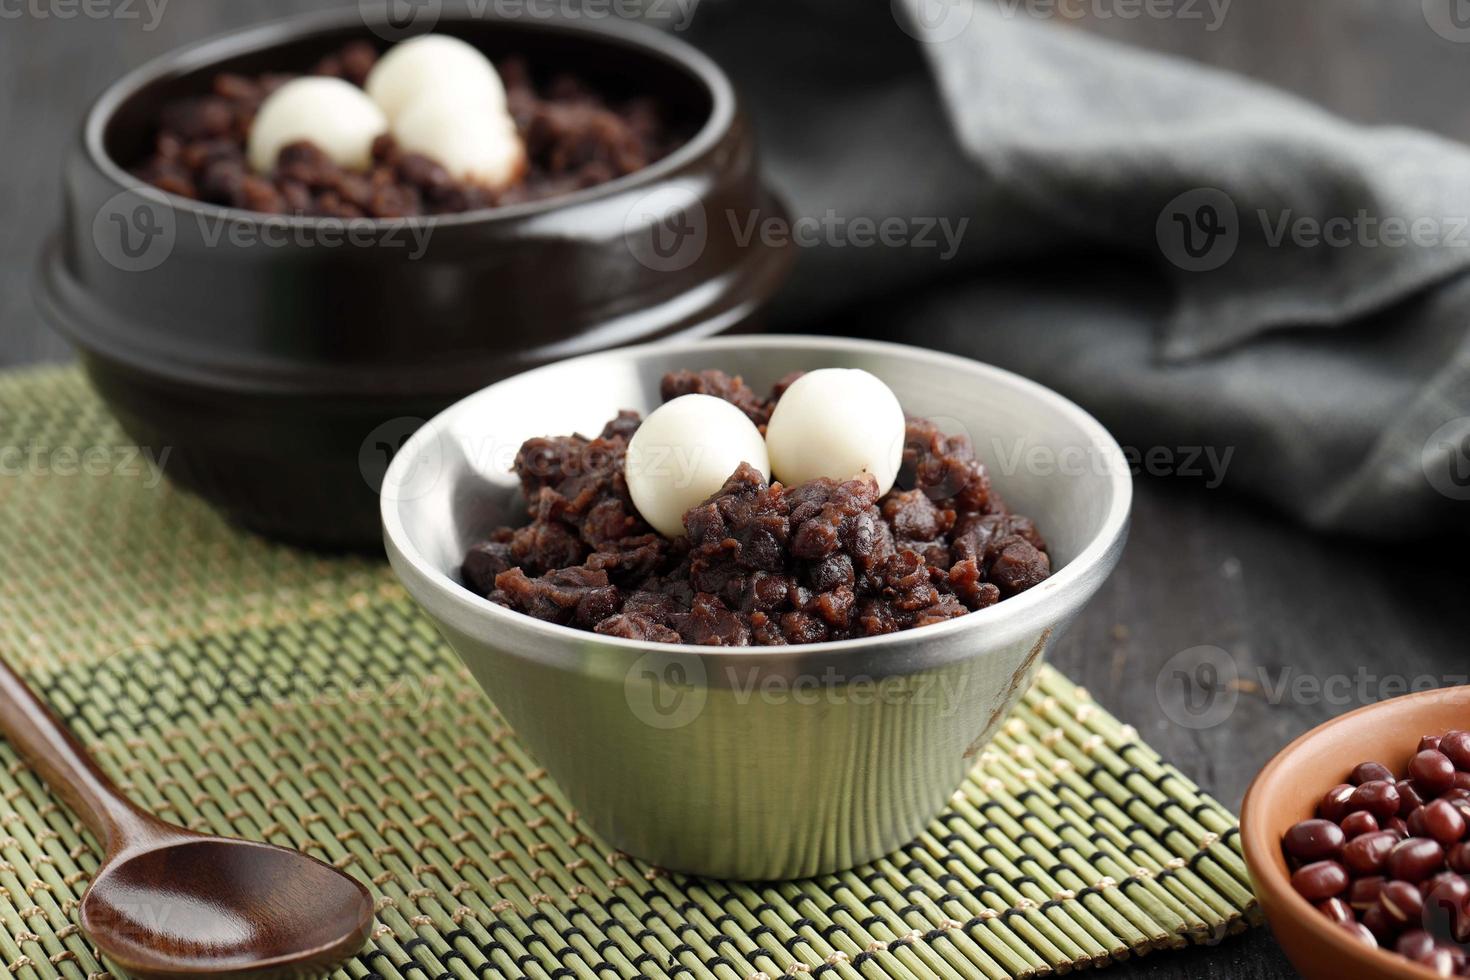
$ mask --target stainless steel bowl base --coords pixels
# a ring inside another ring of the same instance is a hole
[[[896,345],[810,337],[739,337],[636,347],[570,360],[499,382],[451,407],[414,436],[395,459],[384,481],[382,508],[387,550],[395,571],[589,825],[613,846],[668,869],[721,878],[778,879],[805,877],[857,866],[905,845],[940,812],[1058,637],[1111,572],[1125,543],[1132,479],[1120,448],[1101,425],[1069,401],[1033,382],[973,361]],[[1051,545],[1056,573],[1041,585],[992,607],[942,624],[884,636],[790,647],[718,648],[631,642],[541,622],[495,605],[459,586],[457,569],[467,546],[492,527],[522,518],[511,461],[527,437],[598,429],[621,408],[646,411],[658,403],[658,379],[668,370],[718,368],[743,375],[758,391],[793,369],[865,367],[891,385],[908,412],[970,436],[1001,494],[1017,511],[1032,516]]]

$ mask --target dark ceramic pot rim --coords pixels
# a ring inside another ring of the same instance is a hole
[[[736,96],[727,75],[708,57],[688,43],[647,25],[609,18],[592,24],[576,21],[446,13],[439,22],[499,22],[523,30],[580,37],[633,49],[656,57],[690,74],[705,90],[710,101],[710,113],[696,133],[667,156],[635,172],[589,188],[536,201],[416,219],[363,217],[347,222],[362,227],[384,227],[429,220],[440,226],[506,222],[608,197],[660,179],[709,151],[735,118]],[[284,17],[225,32],[168,51],[139,66],[108,86],[87,111],[82,142],[92,163],[122,189],[156,197],[180,212],[248,222],[311,227],[324,220],[342,224],[342,219],[270,214],[198,201],[160,190],[128,172],[105,149],[105,129],[117,110],[144,87],[163,78],[193,72],[235,57],[265,50],[287,41],[359,26],[369,31],[376,19],[353,7]]]
[[[690,136],[674,152],[638,171],[594,187],[526,203],[421,218],[339,219],[269,214],[199,202],[159,190],[124,169],[145,147],[150,105],[172,90],[201,91],[210,70],[292,68],[350,39],[383,40],[386,20],[348,8],[276,19],[169,50],[110,84],[86,112],[63,169],[65,207],[60,230],[44,243],[33,286],[40,310],[73,342],[143,382],[274,397],[330,394],[361,398],[435,395],[451,400],[489,381],[545,362],[630,342],[722,332],[748,322],[785,279],[795,258],[791,248],[743,242],[717,222],[690,261],[664,268],[640,258],[634,238],[655,225],[627,221],[646,195],[673,192],[663,206],[695,215],[740,211],[785,216],[785,204],[762,178],[754,139],[733,85],[715,63],[683,40],[643,24],[610,19],[553,19],[463,14],[441,18],[438,29],[502,51],[571,52],[617,84],[625,77],[680,112]],[[167,246],[169,262],[129,269],[101,247],[98,219],[136,213],[147,205],[178,231]],[[403,230],[433,229],[434,243],[422,242],[423,273],[400,261]],[[364,235],[362,248],[309,247],[326,231]],[[339,345],[324,324],[348,324],[352,343]],[[579,274],[581,283],[558,293],[542,284]],[[329,302],[332,289],[350,302]],[[376,247],[397,234],[395,247]]]

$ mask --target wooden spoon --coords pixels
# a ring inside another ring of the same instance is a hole
[[[268,844],[202,835],[161,821],[126,799],[59,721],[10,668],[0,662],[0,729],[34,770],[85,823],[105,847],[105,858],[81,901],[80,927],[112,962],[137,978],[268,978],[309,976],[327,971],[362,947],[374,918],[370,893],[353,878],[305,854]]]

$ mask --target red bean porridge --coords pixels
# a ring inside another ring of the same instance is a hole
[[[718,493],[684,515],[687,538],[672,540],[651,531],[632,504],[623,470],[628,442],[640,424],[639,414],[623,411],[593,439],[578,435],[530,439],[520,448],[514,467],[531,520],[521,527],[501,527],[469,549],[461,568],[464,585],[492,601],[539,619],[613,636],[659,642],[730,646],[799,644],[877,635],[933,624],[983,609],[1037,585],[1052,573],[1047,546],[1031,520],[1007,510],[966,438],[946,435],[926,419],[908,418],[902,468],[896,487],[881,497],[871,476],[843,482],[821,479],[790,487],[767,481],[750,465],[740,465]],[[764,399],[737,377],[707,371],[670,373],[661,380],[663,401],[693,393],[717,396],[739,407],[757,426],[765,426],[780,395],[798,375],[787,376]]]
[[[638,170],[668,154],[684,141],[648,97],[610,102],[575,75],[564,73],[538,84],[525,60],[507,57],[496,65],[506,89],[508,109],[526,146],[529,167],[521,180],[499,191],[455,179],[432,158],[401,151],[390,136],[382,136],[374,143],[372,166],[366,173],[344,170],[308,141],[284,146],[272,174],[253,174],[245,159],[250,126],[264,98],[295,76],[281,72],[251,77],[223,72],[214,77],[210,93],[176,99],[161,109],[153,150],[134,172],[154,187],[189,198],[259,212],[340,218],[396,218],[455,213],[543,199],[598,185]],[[380,55],[372,45],[358,41],[323,59],[312,72],[361,86]]]

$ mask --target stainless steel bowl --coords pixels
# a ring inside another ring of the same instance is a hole
[[[567,360],[501,381],[457,403],[421,429],[399,453],[384,480],[382,506],[386,546],[393,568],[586,822],[613,846],[668,869],[726,878],[783,879],[849,869],[909,842],[941,810],[1057,638],[1111,572],[1124,545],[1131,498],[1130,471],[1116,442],[1097,421],[1062,396],[1012,373],[960,358],[897,345],[808,337],[740,337],[636,347]],[[658,404],[658,379],[668,370],[718,368],[743,375],[759,391],[789,371],[833,366],[866,368],[890,384],[910,414],[931,417],[951,432],[968,432],[1010,506],[1033,518],[1050,543],[1057,572],[1042,585],[992,607],[945,623],[891,635],[796,647],[725,648],[639,643],[556,626],[501,608],[459,586],[457,569],[467,546],[495,526],[523,519],[510,462],[524,438],[577,431],[595,432],[622,407],[647,411]]]

